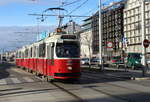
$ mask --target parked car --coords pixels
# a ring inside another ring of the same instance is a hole
[[[118,68],[122,65],[124,64],[124,59],[120,56],[112,56],[112,58],[110,62],[110,65],[113,66],[114,66]]]
[[[147,66],[150,67],[150,59],[146,59],[147,63]]]
[[[89,58],[82,58],[81,60],[81,64],[84,65],[88,65],[89,63]]]
[[[95,57],[94,56],[91,60],[91,64],[94,65],[98,65],[100,60],[99,58]]]
[[[128,53],[126,64],[127,67],[134,69],[141,69],[143,67],[141,63],[141,53]]]

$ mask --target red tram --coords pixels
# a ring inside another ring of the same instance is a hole
[[[80,66],[80,46],[79,41],[75,35],[62,34],[56,33],[51,36],[33,44],[28,46],[25,46],[17,51],[16,54],[16,65],[20,67],[26,68],[31,71],[36,73],[37,75],[41,75],[46,77],[48,80],[57,79],[77,79],[79,78],[81,73]]]

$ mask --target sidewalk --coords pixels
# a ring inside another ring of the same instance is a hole
[[[119,68],[120,69],[116,68],[108,67],[104,67],[104,71],[100,71],[100,68],[96,66],[91,66],[90,70],[88,67],[89,66],[81,66],[83,70],[86,70],[94,72],[102,72],[106,74],[107,75],[114,77],[131,79],[132,80],[150,80],[150,68],[148,69],[144,77],[143,75],[143,71],[141,70],[134,70],[127,68],[129,69]]]

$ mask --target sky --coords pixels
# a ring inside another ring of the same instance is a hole
[[[67,14],[76,8],[84,2],[87,2],[78,9],[74,12],[71,14],[76,15],[87,15],[87,16],[92,14],[98,10],[98,4],[99,0],[0,0],[0,26],[32,26],[37,24],[37,17],[35,16],[29,16],[28,14],[36,13],[41,14],[42,14],[42,12],[48,8],[55,7],[57,7],[62,4],[63,1],[65,5],[66,4],[76,1],[78,2],[71,4],[73,5],[64,6],[64,8],[68,11],[62,13]],[[47,17],[44,22],[40,22],[41,25],[57,25],[57,18],[55,17]],[[71,19],[72,19],[78,22],[78,23],[82,23],[80,22],[85,18],[65,18],[63,23],[69,22],[67,21]],[[103,5],[104,4],[108,4],[110,2],[116,1],[118,0],[102,0]],[[53,11],[48,11],[50,12],[46,12],[46,14],[54,14],[59,12]]]
[[[35,41],[36,39],[36,37],[37,27],[39,23],[40,28],[40,32],[48,30],[51,31],[58,25],[58,18],[54,17],[44,17],[44,22],[39,22],[41,21],[36,19],[40,17],[34,16],[30,16],[27,14],[34,14],[32,13],[42,14],[43,12],[44,11],[49,8],[59,7],[62,3],[62,1],[65,6],[62,7],[67,11],[62,12],[60,13],[65,13],[63,14],[68,15],[69,13],[72,15],[76,15],[89,16],[93,14],[98,10],[98,6],[99,0],[0,0],[0,42],[1,40],[0,47],[0,52],[13,50],[24,45],[30,44],[30,43]],[[63,24],[67,23],[69,20],[73,20],[79,24],[82,24],[82,20],[87,18],[80,18],[76,17],[74,18],[68,17],[70,18],[64,18]],[[107,5],[111,2],[119,1],[117,0],[102,0],[102,4]],[[48,11],[43,14],[58,14],[58,12],[56,11]],[[25,33],[23,32],[29,32],[31,33]],[[18,32],[22,32],[23,33],[16,33]]]

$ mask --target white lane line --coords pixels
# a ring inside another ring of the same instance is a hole
[[[28,82],[34,82],[34,80],[28,77],[23,77],[24,80]]]
[[[19,81],[18,78],[9,78],[11,79],[13,83],[21,83],[20,79]]]
[[[10,77],[14,77],[16,75],[10,74]]]
[[[0,81],[0,85],[4,85],[7,84],[6,80],[5,79],[1,79]]]

